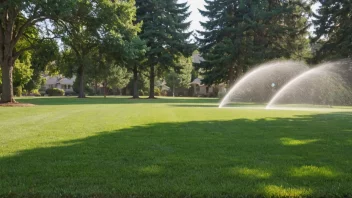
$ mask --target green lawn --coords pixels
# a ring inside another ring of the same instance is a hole
[[[290,197],[303,196],[352,197],[352,113],[347,111],[341,112],[337,109],[333,111],[293,111],[231,108],[217,109],[217,99],[164,98],[156,100],[133,100],[125,98],[90,98],[81,100],[74,98],[27,98],[18,101],[36,104],[36,107],[0,107],[0,196],[26,196],[32,197],[43,196],[136,197],[224,197],[281,196]]]

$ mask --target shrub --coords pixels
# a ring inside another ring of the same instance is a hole
[[[16,87],[14,91],[16,96],[19,97],[23,96],[22,95],[22,88],[23,87],[19,86],[17,87]]]
[[[161,92],[159,88],[154,88],[154,92],[155,96],[160,96],[161,94]]]
[[[35,89],[31,91],[31,95],[34,96],[41,96],[41,94],[38,89]]]
[[[46,94],[48,94],[50,96],[64,96],[65,93],[64,90],[55,88],[50,88],[46,90]]]

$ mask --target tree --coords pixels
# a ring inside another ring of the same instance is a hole
[[[135,37],[129,44],[125,51],[126,52],[125,57],[127,57],[125,62],[127,67],[133,74],[133,98],[138,100],[139,96],[138,85],[139,77],[141,74],[141,70],[145,70],[144,64],[146,61],[145,55],[148,50],[149,50],[146,45],[145,41],[141,40],[139,37]]]
[[[62,38],[64,44],[69,52],[75,55],[68,57],[76,64],[66,64],[70,67],[65,71],[69,71],[77,75],[80,80],[80,85],[79,98],[84,98],[85,96],[84,90],[86,74],[92,68],[95,53],[100,50],[98,48],[104,46],[105,51],[109,51],[109,53],[118,56],[123,53],[125,44],[131,40],[136,35],[139,28],[139,24],[134,24],[135,12],[134,0],[120,1],[102,1],[80,0],[72,11],[71,16],[59,21],[56,26],[58,34],[63,35]]]
[[[190,22],[185,22],[190,14],[188,11],[189,7],[186,3],[177,3],[177,0],[136,0],[137,12],[137,21],[143,22],[142,30],[139,35],[141,39],[146,41],[147,46],[149,49],[146,54],[147,59],[145,63],[149,68],[150,70],[149,74],[150,84],[149,98],[154,98],[154,91],[156,72],[161,73],[177,66],[175,63],[178,58],[182,55],[189,57],[194,50],[194,46],[188,43],[187,40],[190,36],[192,32],[186,32],[190,25]]]
[[[314,32],[316,36],[312,40],[315,46],[319,46],[316,55],[317,60],[329,59],[344,58],[352,58],[352,47],[351,43],[352,37],[352,25],[351,21],[352,11],[352,1],[339,1],[323,0],[319,0],[321,7],[317,10],[317,14],[314,14],[315,20],[314,18],[313,23],[316,27]]]
[[[31,69],[31,54],[28,52],[24,52],[15,62],[13,78],[13,85],[14,87],[18,87],[21,89],[23,88],[25,84],[26,84],[30,81],[33,74],[33,69]]]
[[[50,65],[54,63],[58,60],[59,56],[59,48],[57,43],[53,40],[46,40],[42,42],[41,42],[36,49],[32,51],[31,60],[31,69],[33,70],[33,74],[29,82],[25,84],[23,88],[29,92],[30,92],[35,89],[39,89],[45,82],[45,78],[41,77],[43,72],[48,70]]]
[[[109,75],[107,78],[107,86],[113,89],[117,88],[119,91],[120,95],[122,94],[121,89],[125,88],[128,84],[130,81],[132,76],[130,72],[128,72],[127,68],[117,66],[111,68]]]
[[[250,1],[234,0],[206,0],[205,10],[200,10],[201,14],[210,20],[201,24],[206,31],[199,31],[200,36],[197,39],[200,46],[200,53],[205,60],[196,66],[201,69],[204,78],[204,83],[209,84],[227,82],[230,86],[248,70],[252,66],[259,63],[278,58],[288,58],[295,57],[298,59],[302,58],[301,51],[308,48],[307,42],[301,42],[306,38],[308,24],[306,16],[309,12],[309,6],[298,0],[288,1],[264,0],[266,1],[256,0]]]
[[[32,0],[28,0],[24,1],[20,0],[2,0],[0,3],[0,62],[2,73],[2,92],[1,103],[15,102],[13,95],[13,73],[14,65],[17,59],[23,52],[35,48],[36,44],[39,43],[45,39],[42,35],[40,39],[36,37],[32,37],[31,34],[35,25],[48,19],[57,19],[61,14],[66,12],[66,10],[70,9],[75,1],[65,0],[48,0],[44,1]],[[24,38],[28,41],[26,46],[18,43]]]
[[[172,88],[173,96],[175,96],[175,88],[189,88],[192,76],[192,73],[193,67],[191,58],[187,58],[183,57],[180,59],[179,66],[180,67],[182,68],[177,72],[174,70],[170,72],[166,75],[166,81],[168,86]]]

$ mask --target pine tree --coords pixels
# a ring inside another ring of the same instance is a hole
[[[314,15],[315,19],[313,22],[316,27],[315,32],[316,37],[312,40],[319,48],[316,54],[316,59],[319,60],[327,59],[346,58],[351,58],[352,56],[352,2],[347,0],[340,1],[326,0],[319,0],[321,7],[317,10],[317,14]]]
[[[187,42],[187,40],[191,34],[190,32],[186,32],[191,23],[186,21],[190,14],[188,11],[189,7],[186,3],[177,3],[177,0],[136,0],[137,10],[137,21],[143,22],[142,30],[139,36],[145,41],[149,50],[146,54],[147,60],[145,63],[150,69],[149,75],[150,83],[150,87],[149,98],[154,98],[154,83],[157,72],[160,73],[167,71],[171,68],[177,67],[177,60],[180,55],[191,56],[194,47]]]
[[[282,57],[289,58],[293,57],[302,58],[298,52],[307,48],[307,42],[303,43],[298,41],[305,38],[307,27],[307,19],[303,14],[309,12],[309,6],[299,1],[253,0],[204,0],[208,4],[205,6],[206,10],[200,10],[201,14],[210,20],[201,24],[206,31],[199,31],[200,36],[197,38],[200,45],[200,52],[205,60],[198,65],[205,77],[204,83],[209,84],[225,82],[231,85],[245,72],[251,67],[259,63]]]

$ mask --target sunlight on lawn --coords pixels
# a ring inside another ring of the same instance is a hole
[[[139,173],[150,175],[157,175],[162,173],[163,168],[161,166],[155,165],[152,165],[144,167],[139,170],[141,172]]]
[[[334,172],[328,167],[307,166],[306,166],[303,166],[299,168],[293,168],[291,171],[291,175],[297,177],[301,177],[310,176],[314,177],[315,176],[332,177],[334,177],[338,175],[338,174]]]
[[[231,174],[236,175],[251,177],[258,178],[269,178],[271,175],[272,174],[268,171],[261,170],[259,169],[241,168],[232,168],[230,171]]]
[[[282,197],[296,197],[309,196],[312,192],[312,190],[308,188],[295,188],[289,187],[289,188],[281,186],[273,185],[268,185],[264,187],[264,191],[267,196]]]
[[[292,146],[303,145],[312,143],[320,141],[319,139],[315,139],[299,140],[291,138],[280,138],[281,141],[283,145],[288,146]]]

